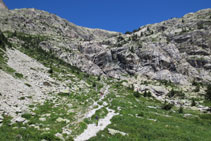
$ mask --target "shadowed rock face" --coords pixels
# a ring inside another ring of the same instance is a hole
[[[4,3],[3,0],[0,0],[0,9],[8,9]]]

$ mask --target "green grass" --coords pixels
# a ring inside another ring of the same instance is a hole
[[[33,141],[45,139],[49,141],[53,140],[57,140],[59,139],[52,134],[53,133],[48,133],[41,131],[38,130],[32,127],[27,126],[29,125],[25,125],[21,123],[10,124],[12,123],[10,122],[11,118],[6,116],[5,116],[4,117],[3,125],[0,128],[0,140],[5,141],[13,141],[20,140],[29,141],[27,140]]]
[[[175,107],[169,111],[162,110],[161,103],[152,99],[151,100],[141,97],[137,99],[133,94],[133,93],[124,88],[119,85],[120,89],[116,89],[117,93],[124,93],[125,96],[121,98],[116,98],[111,95],[113,99],[112,103],[110,104],[110,108],[117,110],[117,106],[121,108],[120,115],[115,116],[112,120],[112,124],[109,125],[105,130],[98,133],[97,136],[92,138],[91,141],[98,140],[157,140],[192,140],[190,141],[197,140],[211,140],[210,130],[211,120],[211,116],[208,114],[204,114],[196,112],[183,109],[184,110],[184,114],[176,112],[180,109]],[[110,128],[124,132],[130,135],[126,136],[122,136],[118,134],[112,136],[112,135],[108,133],[108,128]],[[194,116],[186,118],[182,115],[190,113]],[[151,109],[146,106],[152,106],[159,107],[156,109]],[[155,119],[157,121],[149,120],[151,119]]]
[[[15,73],[15,77],[21,79],[24,77],[23,74],[17,73]]]
[[[5,53],[6,52],[6,48],[11,48],[12,45],[4,35],[4,34],[0,32],[0,69],[6,72],[16,78],[22,79],[23,78],[23,74],[18,73],[12,68],[7,65],[8,58]]]

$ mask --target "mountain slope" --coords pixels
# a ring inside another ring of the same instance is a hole
[[[35,9],[21,9],[17,10],[1,10],[0,15],[0,140],[108,140],[206,140],[210,140],[210,100],[206,99],[210,81],[211,47],[211,10],[207,9],[185,15],[182,19],[175,18],[160,23],[144,26],[129,34],[124,34],[96,29],[89,29],[75,25],[53,14]]]

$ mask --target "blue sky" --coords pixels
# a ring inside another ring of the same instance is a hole
[[[143,25],[160,22],[169,19],[173,17],[181,17],[185,14],[191,12],[195,12],[201,9],[211,8],[211,0],[4,0],[9,9],[20,8],[34,8],[44,10],[56,14],[61,17],[66,19],[78,25],[93,28],[99,28],[114,31],[123,32],[127,31],[131,31],[138,28]]]

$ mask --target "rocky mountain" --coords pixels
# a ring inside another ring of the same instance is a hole
[[[202,132],[201,128],[209,130],[209,114],[202,114],[202,112],[209,112],[210,108],[209,87],[211,80],[211,9],[205,9],[194,13],[190,13],[180,18],[175,18],[159,23],[144,26],[125,34],[97,29],[91,29],[78,26],[53,14],[44,11],[33,9],[22,9],[8,10],[1,0],[0,5],[0,139],[21,140],[89,140],[122,139],[126,140],[137,139],[155,140],[161,135],[160,139],[172,140],[176,138],[180,140],[203,140],[201,134],[211,139],[209,132]],[[196,135],[192,135],[192,130],[188,128],[188,132],[184,133],[190,124],[198,129]],[[146,128],[155,130],[146,132]],[[179,132],[172,135],[174,130]],[[1,134],[6,130],[6,134]]]
[[[22,10],[2,11],[0,16],[1,20],[0,27],[1,31],[19,32],[29,34],[47,36],[48,40],[41,42],[40,45],[44,50],[53,52],[58,57],[70,64],[75,66],[88,73],[96,75],[104,75],[121,79],[126,75],[143,75],[158,80],[169,80],[175,83],[186,84],[194,79],[209,82],[211,79],[210,71],[211,67],[210,58],[210,9],[202,10],[196,13],[191,13],[186,15],[182,18],[176,18],[156,24],[140,27],[137,31],[126,35],[118,33],[106,31],[98,29],[90,29],[77,26],[52,14],[46,12],[33,9],[20,9]]]

